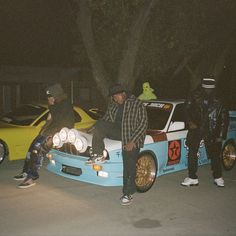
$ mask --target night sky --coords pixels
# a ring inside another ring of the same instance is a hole
[[[0,10],[0,27],[1,31],[0,44],[1,64],[6,65],[21,65],[44,66],[67,66],[71,64],[73,60],[71,51],[71,47],[73,39],[70,25],[71,23],[66,10],[66,1],[60,0],[35,1],[23,0],[14,0],[6,1],[2,0]]]
[[[0,41],[0,65],[20,66],[63,67],[76,67],[81,68],[89,67],[86,71],[86,77],[90,68],[86,52],[83,48],[83,44],[79,41],[81,38],[70,10],[69,1],[63,0],[0,0],[0,30],[1,34]],[[220,92],[224,94],[229,91],[232,97],[232,88],[235,88],[235,70],[231,69],[235,61],[235,52],[231,52],[230,67],[225,66],[225,71],[223,75],[224,79],[220,83],[224,85],[227,78],[227,86],[221,86],[225,88]],[[166,79],[169,75],[164,74],[163,78],[155,85],[156,80],[160,74],[154,70],[153,74],[152,72],[143,70],[144,76],[146,76],[146,71],[151,73],[152,77],[146,77],[153,80],[154,87],[158,87],[159,94],[161,94],[161,86],[164,94],[166,94]],[[227,16],[224,11],[221,12],[218,5],[219,16],[213,15],[207,19],[213,21],[210,25],[209,32],[221,31],[224,24],[217,25],[215,23],[218,16],[224,19],[226,18],[221,16]],[[80,43],[81,47],[84,52],[80,51],[80,55],[83,54],[77,62],[73,51],[73,47],[76,43]],[[146,63],[147,65],[153,63],[154,67],[161,67],[161,62],[153,60],[150,56],[152,53],[146,54]],[[178,87],[182,86],[185,91],[184,82],[179,81],[185,77],[185,80],[188,80],[189,73],[184,70],[185,75],[180,74],[177,81]],[[167,47],[163,52],[169,52],[169,57],[166,57],[165,63],[170,65],[173,58],[171,51],[172,49]],[[106,66],[113,69],[118,68],[119,64],[114,64],[112,60],[108,59]],[[109,39],[108,36],[105,40],[106,32],[101,31],[100,38],[100,43]],[[226,22],[225,27],[232,29],[235,24],[232,20],[227,20],[231,22]],[[214,1],[209,1],[206,5],[207,8],[214,7]],[[222,36],[222,45],[224,45],[225,39],[225,35],[220,33],[219,35]],[[232,14],[226,19],[236,19]],[[172,74],[175,68],[174,67],[167,71]],[[163,49],[165,46],[165,42],[166,38],[163,38]],[[178,12],[174,6],[172,6],[174,11]],[[142,65],[145,63],[144,59],[140,64]],[[176,67],[178,62],[172,64]],[[101,25],[107,25],[101,21]],[[141,59],[145,58],[141,53]],[[141,88],[141,80],[138,86]],[[149,50],[152,52],[153,45]],[[149,38],[145,37],[144,40],[147,39],[147,43]],[[157,23],[160,20],[157,16]],[[143,47],[150,44],[146,43]],[[231,3],[226,1],[222,3]],[[140,50],[141,51],[143,45],[141,45]],[[170,0],[169,4],[173,4]],[[178,5],[178,1],[174,3]],[[99,51],[103,52],[103,48]],[[188,2],[191,8],[191,3]],[[227,100],[232,100],[231,97]],[[165,2],[159,1],[163,4]],[[145,69],[150,68],[146,66]],[[153,51],[155,55],[156,51]],[[143,79],[142,75],[140,78]]]

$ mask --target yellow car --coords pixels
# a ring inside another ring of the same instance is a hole
[[[39,104],[25,104],[20,106],[15,110],[3,115],[0,119],[0,165],[7,156],[9,160],[17,160],[24,159],[30,145],[33,140],[39,133],[42,127],[45,123],[49,112],[47,105]],[[74,106],[75,121],[75,128],[82,130],[88,129],[92,127],[96,121],[96,117],[100,115],[95,113],[99,110],[94,109],[88,110],[89,114],[79,107]]]

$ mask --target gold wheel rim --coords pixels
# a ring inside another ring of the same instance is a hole
[[[144,187],[146,188],[152,185],[155,179],[156,175],[156,167],[155,162],[153,158],[150,154],[145,154],[147,155],[143,155],[140,159],[139,157],[136,167],[136,186],[139,187],[143,188]]]
[[[236,151],[234,146],[231,144],[227,144],[224,149],[223,151],[223,155],[222,156],[224,165],[226,168],[230,168],[234,163],[235,159],[234,156],[236,155]]]

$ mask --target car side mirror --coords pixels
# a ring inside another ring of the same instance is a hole
[[[185,128],[185,123],[181,121],[174,121],[176,122],[172,122],[169,127],[168,131],[170,132],[171,131],[176,131],[181,130]]]

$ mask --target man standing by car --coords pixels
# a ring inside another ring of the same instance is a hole
[[[108,138],[122,141],[123,172],[123,195],[121,198],[121,205],[129,205],[132,201],[132,196],[136,191],[135,177],[136,175],[136,162],[141,147],[143,147],[148,122],[147,117],[146,109],[140,100],[139,100],[133,95],[129,95],[119,83],[109,88],[109,96],[111,97],[111,101],[103,118],[97,122],[94,128],[93,133],[91,157],[86,164],[92,164],[95,162],[104,162],[106,158],[104,151],[105,148],[103,138]]]
[[[72,105],[67,98],[67,96],[62,88],[60,84],[54,84],[46,89],[46,94],[48,99],[49,111],[49,115],[45,125],[42,128],[38,136],[35,138],[30,147],[26,157],[23,169],[23,172],[13,178],[16,180],[23,180],[23,182],[17,187],[22,188],[27,188],[35,185],[34,179],[35,180],[39,178],[38,171],[42,164],[43,158],[48,152],[52,146],[52,138],[54,134],[64,127],[70,128],[74,128],[74,114]]]
[[[203,138],[206,149],[208,157],[211,161],[211,168],[213,173],[214,183],[219,187],[224,187],[224,181],[222,177],[221,160],[220,156],[221,154],[222,141],[226,138],[228,128],[229,118],[228,112],[221,102],[216,98],[215,93],[215,78],[203,78],[202,81],[201,86],[196,89],[186,101],[186,115],[188,127],[189,130],[187,136],[186,140],[186,144],[189,148],[188,157],[188,176],[181,184],[184,186],[195,186],[199,184],[197,173],[198,162],[198,158],[197,154],[200,143]]]

